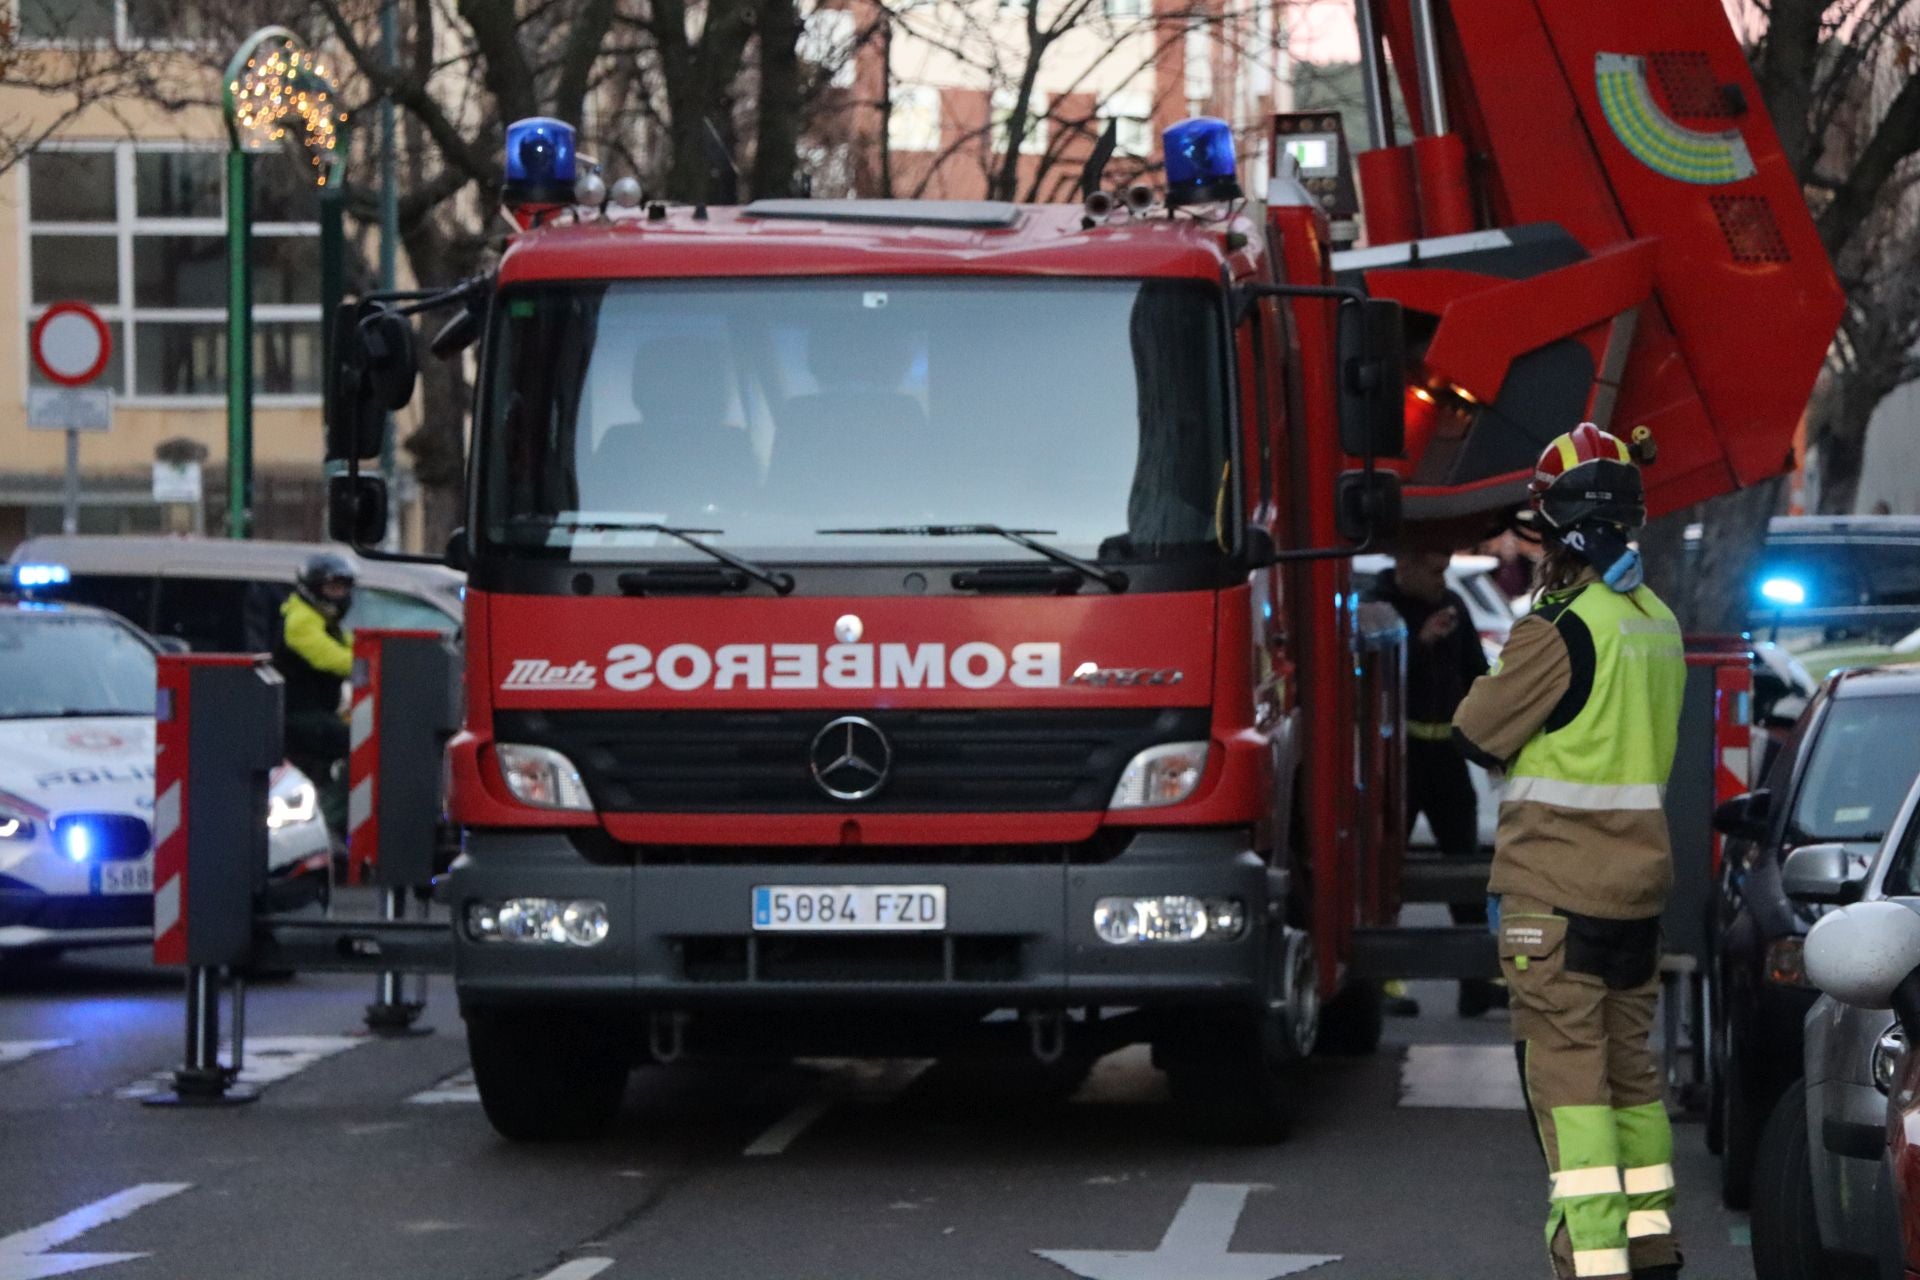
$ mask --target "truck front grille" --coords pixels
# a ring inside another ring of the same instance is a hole
[[[684,978],[693,982],[922,983],[963,982],[1011,982],[1020,979],[1022,964],[1020,937],[991,935],[893,936],[826,935],[783,936],[746,935],[689,937],[678,941]]]
[[[1205,707],[1082,710],[892,710],[547,712],[501,711],[494,716],[497,740],[551,747],[573,760],[599,810],[618,813],[1031,812],[1104,810],[1126,762],[1148,745],[1207,738],[1211,716]],[[816,735],[841,715],[859,715],[879,728],[892,748],[887,778],[872,797],[850,802],[828,797],[814,779],[809,761]]]

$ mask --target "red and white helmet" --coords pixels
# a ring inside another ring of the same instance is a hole
[[[1554,529],[1569,529],[1588,520],[1598,520],[1627,529],[1637,529],[1646,522],[1645,495],[1640,473],[1626,442],[1591,423],[1583,423],[1549,443],[1540,457],[1528,489],[1531,507]]]

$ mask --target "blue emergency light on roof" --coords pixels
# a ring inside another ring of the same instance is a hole
[[[506,128],[505,199],[509,205],[532,203],[559,203],[570,199],[577,175],[575,130],[562,120],[543,117],[530,117],[513,122]]]
[[[1759,594],[1768,601],[1779,606],[1802,606],[1806,600],[1806,590],[1803,584],[1791,578],[1783,577],[1772,577],[1764,580],[1759,586]]]
[[[1166,202],[1169,207],[1236,198],[1244,194],[1237,180],[1237,164],[1231,127],[1223,119],[1198,117],[1172,125],[1162,134],[1167,186]]]
[[[16,587],[23,590],[70,583],[70,572],[66,565],[54,564],[24,563],[14,567],[13,577]]]

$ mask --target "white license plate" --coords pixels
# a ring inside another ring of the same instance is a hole
[[[942,885],[768,885],[752,889],[752,920],[755,931],[834,932],[906,932],[943,930],[946,922],[946,888]]]
[[[94,890],[97,894],[106,895],[151,893],[153,888],[153,871],[151,862],[143,860],[135,862],[107,862],[96,864],[95,871]]]

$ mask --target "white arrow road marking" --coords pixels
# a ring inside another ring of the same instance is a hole
[[[365,1043],[365,1037],[343,1036],[264,1036],[247,1038],[239,1082],[260,1088],[287,1079],[326,1058]],[[116,1096],[122,1098],[140,1098],[167,1091],[173,1086],[173,1072],[169,1068],[116,1091]],[[231,1045],[223,1043],[220,1050],[221,1062],[231,1061]]]
[[[539,1279],[542,1280],[590,1280],[613,1265],[616,1260],[609,1258],[577,1258],[569,1261]]]
[[[449,1076],[429,1088],[409,1097],[408,1103],[427,1105],[440,1104],[475,1104],[481,1100],[470,1068]]]
[[[1410,1046],[1402,1068],[1400,1106],[1412,1108],[1449,1108],[1523,1110],[1525,1105],[1512,1047],[1504,1045],[1492,1046],[1443,1044]]]
[[[1036,1254],[1087,1280],[1273,1280],[1341,1260],[1338,1255],[1232,1253],[1227,1250],[1253,1184],[1198,1184],[1193,1185],[1156,1250],[1149,1251],[1033,1250]]]
[[[0,1280],[38,1280],[147,1257],[148,1253],[52,1253],[48,1252],[94,1229],[130,1215],[144,1207],[188,1189],[191,1183],[146,1183],[125,1189],[39,1226],[0,1238]]]
[[[70,1039],[46,1039],[40,1040],[0,1041],[0,1066],[6,1066],[47,1051],[73,1046],[75,1042]]]
[[[903,1092],[934,1063],[932,1059],[866,1060],[816,1059],[799,1061],[797,1065],[826,1071],[820,1082],[821,1094],[802,1102],[745,1148],[743,1155],[760,1157],[782,1154],[796,1139],[840,1101],[871,1103],[888,1101]]]

